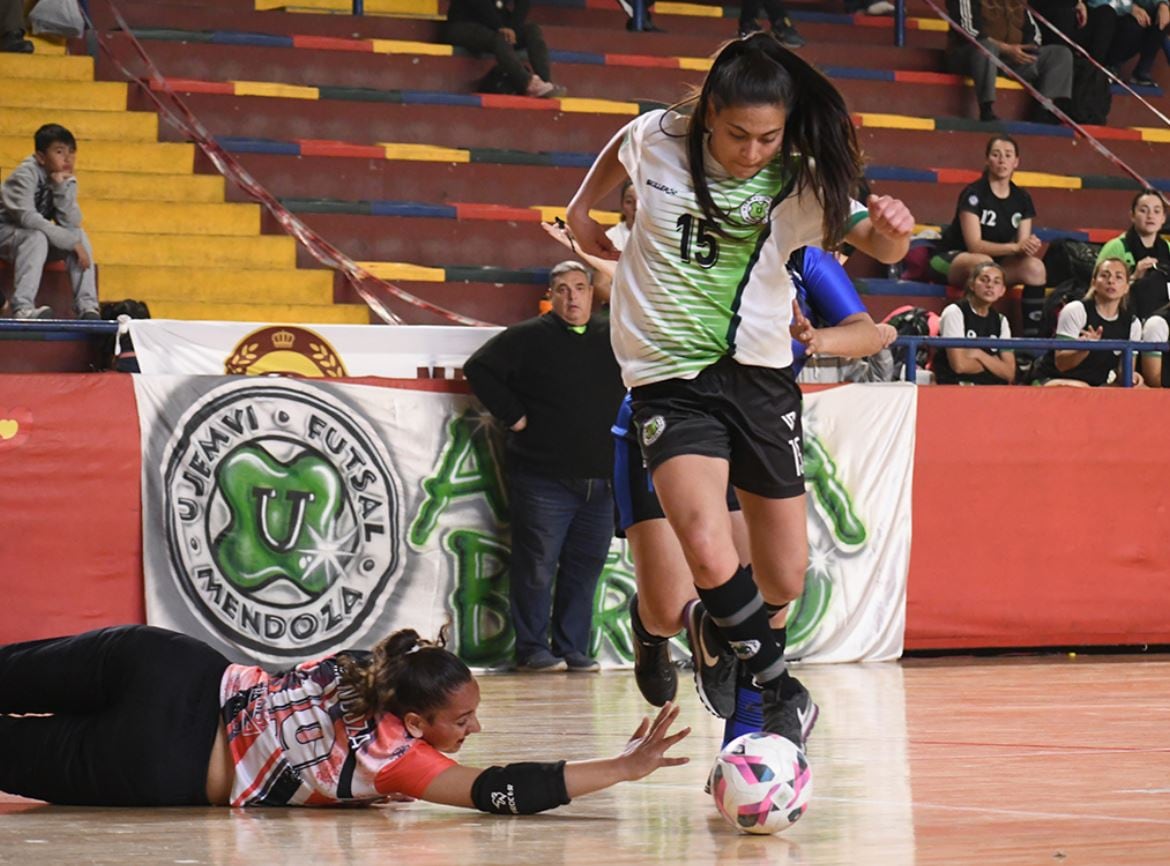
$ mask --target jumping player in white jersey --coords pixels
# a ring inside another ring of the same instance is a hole
[[[720,635],[763,687],[764,730],[785,736],[802,748],[819,711],[805,688],[787,671],[783,657],[785,607],[802,592],[807,556],[799,390],[791,370],[792,281],[785,266],[793,250],[808,244],[834,248],[844,237],[881,261],[896,261],[907,251],[914,220],[901,201],[871,197],[867,210],[857,211],[850,195],[860,180],[860,159],[850,116],[839,93],[813,68],[766,36],[757,35],[726,45],[717,56],[689,115],[673,110],[650,112],[623,128],[600,155],[567,210],[568,223],[584,254],[617,258],[602,229],[587,213],[628,174],[637,190],[639,206],[632,233],[618,263],[611,302],[611,327],[615,352],[631,395],[640,444],[665,514],[680,541],[701,603],[690,607],[686,624],[696,659],[696,683],[706,708],[725,718],[735,710],[735,662],[720,647]],[[729,479],[736,490],[748,530],[752,566],[742,566],[734,544],[725,495]]]

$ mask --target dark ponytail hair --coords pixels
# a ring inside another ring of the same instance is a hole
[[[346,712],[362,716],[389,712],[401,718],[412,711],[427,719],[445,704],[452,692],[472,679],[471,670],[455,654],[445,649],[445,635],[441,634],[438,641],[424,641],[414,629],[404,629],[393,633],[376,645],[370,656],[361,659],[345,654],[338,656],[343,688],[346,692],[343,696]]]
[[[862,175],[860,152],[852,120],[839,91],[812,66],[782,46],[770,35],[760,33],[728,43],[720,50],[697,95],[675,107],[694,102],[686,137],[686,147],[692,184],[705,217],[720,225],[738,222],[714,203],[704,168],[707,114],[735,106],[774,104],[783,106],[787,114],[780,151],[783,162],[795,172],[793,180],[773,199],[774,208],[784,196],[811,189],[823,208],[822,242],[826,249],[836,248],[844,236],[851,210],[851,201]]]

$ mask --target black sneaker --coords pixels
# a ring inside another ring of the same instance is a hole
[[[1129,82],[1132,86],[1147,87],[1157,87],[1157,82],[1153,80],[1149,74],[1136,71],[1131,75]]]
[[[684,611],[684,619],[694,665],[694,676],[697,692],[702,703],[709,712],[723,719],[731,717],[735,712],[738,660],[716,628],[701,601],[696,599],[690,602]]]
[[[802,47],[806,44],[806,40],[799,34],[795,27],[789,19],[786,19],[773,25],[772,34],[775,39],[783,46],[787,48],[798,48]]]
[[[660,707],[675,698],[677,692],[678,678],[676,669],[670,658],[669,640],[665,638],[649,641],[640,638],[637,629],[632,629],[633,635],[635,680],[641,694],[650,704]],[[637,598],[635,593],[630,602],[631,621],[636,616]]]
[[[804,752],[806,741],[814,726],[819,714],[819,709],[807,690],[796,678],[789,675],[791,683],[785,691],[789,692],[783,699],[780,694],[783,688],[779,685],[762,691],[763,713],[763,724],[762,729],[766,732],[777,734],[788,739]]]

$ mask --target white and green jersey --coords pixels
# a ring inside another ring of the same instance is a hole
[[[788,178],[779,157],[750,179],[741,180],[728,175],[710,154],[705,154],[708,183],[715,203],[736,221],[723,227],[731,238],[718,234],[715,225],[704,216],[691,184],[685,145],[686,116],[673,111],[652,111],[633,121],[626,127],[618,155],[637,191],[638,207],[633,229],[617,266],[611,301],[611,337],[627,388],[672,378],[691,378],[727,354],[746,365],[782,368],[792,364],[789,328],[794,290],[786,264],[793,249],[821,244],[823,209],[810,190],[787,197],[768,215],[772,202]]]

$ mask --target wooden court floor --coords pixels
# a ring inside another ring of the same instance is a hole
[[[645,863],[794,866],[940,864],[1047,864],[1051,866],[1170,865],[1170,657],[1060,657],[1026,659],[956,660],[804,667],[799,672],[823,708],[809,748],[815,787],[811,809],[795,827],[775,837],[744,837],[723,824],[700,788],[719,739],[720,723],[703,713],[685,680],[683,719],[696,730],[680,749],[693,763],[577,801],[555,812],[527,818],[500,817],[418,803],[342,810],[94,809],[52,807],[0,796],[0,862],[16,864],[331,864],[611,866]],[[461,758],[468,764],[590,756],[618,751],[644,709],[629,671],[598,674],[495,675],[483,678],[482,734],[470,741]]]

